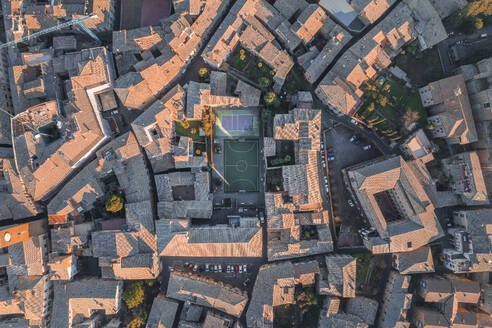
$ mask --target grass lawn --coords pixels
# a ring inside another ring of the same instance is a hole
[[[412,83],[416,87],[422,87],[429,83],[440,79],[444,77],[437,48],[437,47],[420,52],[417,41],[414,41],[404,48],[404,50],[394,59],[393,63],[407,73],[408,76]]]
[[[274,308],[274,321],[273,326],[277,328],[291,328],[292,326],[292,322],[293,310],[294,306],[290,304],[286,304],[288,305],[282,305],[275,307]]]
[[[296,64],[290,71],[287,76],[284,84],[282,87],[282,91],[284,91],[288,94],[294,94],[298,91],[301,90],[305,90],[305,88],[310,85],[309,84],[305,79],[299,68],[298,68]]]
[[[415,88],[407,88],[403,82],[396,78],[391,77],[381,86],[375,83],[369,84],[365,92],[364,97],[365,101],[355,116],[364,122],[382,137],[388,140],[399,141],[412,130],[417,127],[425,127],[427,114],[421,103],[420,96]]]
[[[189,137],[196,141],[196,140],[200,140],[203,138],[199,135],[199,131],[202,124],[202,121],[198,120],[193,120],[195,121],[188,121],[189,125],[188,129],[184,127],[184,122],[180,121],[176,121],[175,127],[175,131],[177,135]]]
[[[364,283],[367,275],[370,261],[371,257],[371,254],[367,253],[360,253],[362,254],[357,254],[353,255],[356,259],[356,288],[359,289],[360,285]]]
[[[235,69],[243,73],[246,77],[262,86],[268,88],[273,84],[272,79],[275,74],[273,70],[259,58],[253,55],[246,50],[239,47],[234,52],[229,61],[229,65]],[[262,84],[261,80],[262,78],[268,80],[268,85]]]

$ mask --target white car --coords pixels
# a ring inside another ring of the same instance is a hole
[[[348,203],[350,207],[354,207],[354,205],[353,201],[349,199],[348,202]]]
[[[328,186],[325,186],[326,193],[329,193],[329,190]]]
[[[355,125],[359,124],[358,123],[355,119],[351,119],[351,121],[350,122]]]
[[[371,145],[366,145],[362,147],[363,149],[363,150],[367,151],[371,149],[372,148]]]
[[[208,272],[210,271],[210,266],[211,265],[207,264],[205,266],[205,271]]]
[[[245,263],[243,266],[243,272],[246,273],[247,271],[247,266]]]
[[[239,273],[242,273],[243,271],[243,266],[241,265],[239,265]]]
[[[327,183],[328,183],[328,179],[327,176],[324,176],[324,182]]]
[[[328,157],[328,161],[332,161],[336,159],[335,158],[333,155],[332,157]]]
[[[218,265],[218,272],[222,272],[222,266],[220,265]]]
[[[321,149],[325,148],[324,147],[324,145],[322,141],[321,140],[320,145]]]
[[[322,164],[323,168],[326,168],[326,164],[323,160]]]

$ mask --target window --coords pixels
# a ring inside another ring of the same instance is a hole
[[[411,242],[407,242],[407,247],[410,248],[412,247],[412,242],[410,241]]]

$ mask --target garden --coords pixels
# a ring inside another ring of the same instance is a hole
[[[379,79],[366,85],[365,92],[363,97],[364,103],[355,115],[357,119],[365,123],[383,138],[391,142],[393,141],[398,142],[410,132],[415,129],[426,125],[427,114],[421,103],[420,96],[417,89],[406,87],[403,82],[393,77],[388,78],[380,77]]]
[[[270,169],[266,171],[266,191],[269,192],[274,192],[283,191],[283,185],[282,170],[283,169],[280,168],[276,169]]]
[[[277,328],[289,328],[294,327],[313,328],[317,327],[320,313],[323,303],[324,296],[318,295],[313,287],[301,288],[296,285],[295,296],[296,304],[290,304],[278,306],[274,308],[274,321],[273,326]]]
[[[302,90],[307,84],[304,79],[303,75],[295,65],[287,76],[281,91],[281,96],[277,95],[272,89],[273,85],[273,79],[275,72],[265,63],[261,59],[247,51],[245,48],[237,47],[227,64],[231,67],[243,75],[258,87],[264,91],[263,101],[267,108],[275,113],[287,113],[290,108],[290,104],[287,100],[286,94],[295,94],[298,90]]]
[[[359,290],[362,286],[365,283],[368,272],[371,256],[371,254],[367,253],[360,253],[362,254],[357,254],[353,255],[356,260],[356,289]]]
[[[239,46],[234,52],[229,63],[231,67],[242,73],[249,79],[265,89],[271,88],[272,79],[275,74],[275,72],[266,65],[262,60],[247,51]]]
[[[394,59],[393,63],[407,73],[407,75],[413,85],[417,87],[422,87],[432,82],[443,78],[444,77],[437,47],[433,47],[422,52],[419,48],[418,41],[416,40],[405,47],[398,56]]]
[[[276,156],[267,156],[267,167],[275,167],[295,164],[294,142],[290,140],[277,140],[276,143]]]
[[[200,129],[203,129],[203,125],[202,121],[198,120],[184,120],[182,121],[176,121],[175,126],[175,131],[177,135],[182,136],[189,137],[196,141],[203,139],[200,135]]]
[[[120,318],[123,324],[123,327],[130,328],[136,328],[145,327],[152,305],[154,299],[160,291],[159,284],[156,280],[140,280],[138,281],[126,281],[124,285],[124,289],[122,297],[123,301],[123,311],[120,312]]]

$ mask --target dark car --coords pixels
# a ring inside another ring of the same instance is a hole
[[[239,270],[239,266],[237,265],[234,266],[234,271],[237,273]]]

